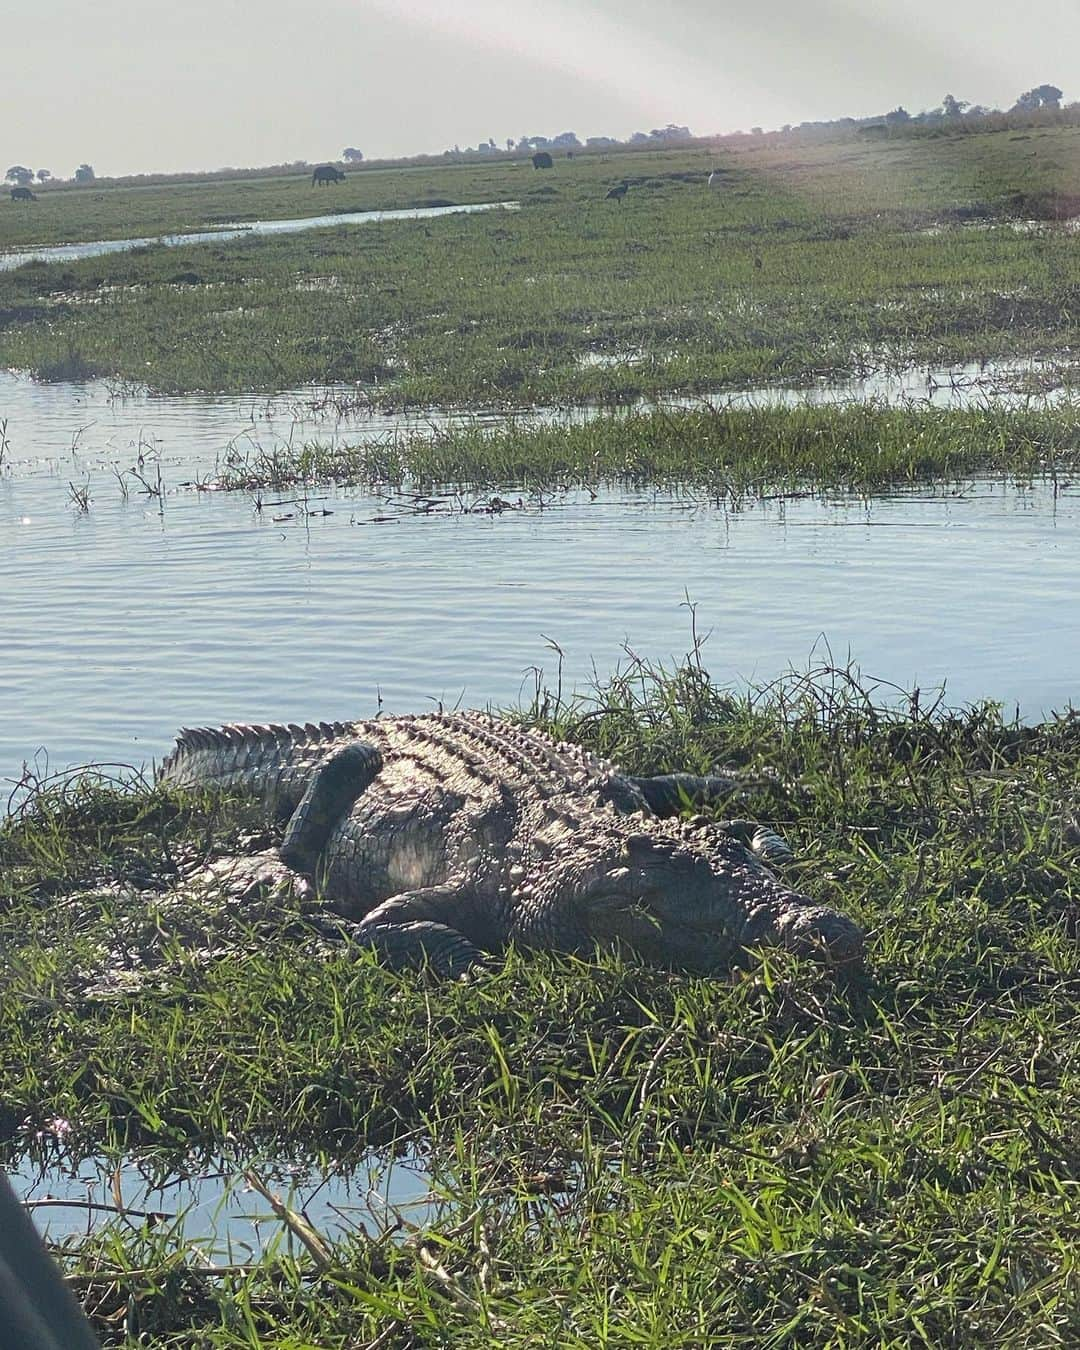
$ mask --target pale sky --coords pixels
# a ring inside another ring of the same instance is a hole
[[[674,122],[700,135],[810,120],[878,114],[902,103],[911,112],[938,105],[944,94],[1004,108],[1035,84],[1056,83],[1070,100],[1080,98],[1080,81],[1070,82],[1080,46],[1080,5],[1074,0],[904,0],[595,0],[190,0],[174,6],[148,0],[7,0],[0,23],[4,62],[0,90],[0,173],[14,162],[68,176],[85,160],[102,175],[336,159],[349,144],[370,158],[427,152],[526,135],[625,135]]]

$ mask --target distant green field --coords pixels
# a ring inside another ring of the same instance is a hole
[[[443,404],[516,407],[727,387],[905,365],[1042,353],[1054,358],[1077,344],[1080,279],[1076,241],[1058,226],[1027,233],[1012,228],[1017,215],[1050,213],[1080,187],[1080,129],[1054,128],[930,139],[804,141],[745,137],[716,148],[562,157],[546,172],[524,161],[355,171],[337,187],[312,188],[308,177],[50,190],[30,205],[0,201],[0,246],[145,235],[241,220],[452,201],[517,200],[521,212],[337,228],[289,236],[147,251],[0,273],[0,361],[52,378],[110,375],[138,380],[161,390],[260,390],[343,382],[385,406]],[[631,186],[623,204],[604,198],[624,178]],[[723,171],[722,187],[705,187],[712,168]]]

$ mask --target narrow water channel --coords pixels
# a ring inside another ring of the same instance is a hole
[[[248,235],[261,236],[384,221],[426,219],[452,214],[469,214],[493,210],[517,210],[518,202],[494,202],[460,205],[332,213],[313,217],[229,223],[209,230],[125,239],[90,241],[24,248],[0,252],[0,271],[11,270],[32,261],[55,263],[77,261],[85,258],[156,246],[173,248],[188,245],[229,240]]]

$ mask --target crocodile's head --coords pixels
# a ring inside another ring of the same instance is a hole
[[[701,838],[688,837],[676,828],[657,835],[633,834],[604,846],[576,876],[561,878],[562,904],[569,903],[579,930],[596,943],[626,945],[654,959],[703,970],[729,965],[738,951],[748,946],[775,945],[838,963],[859,959],[863,946],[863,933],[850,919],[785,886],[753,853],[733,839],[708,832]]]

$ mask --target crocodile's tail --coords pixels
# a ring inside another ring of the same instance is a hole
[[[295,804],[303,794],[314,766],[325,757],[327,747],[336,741],[352,739],[357,735],[357,724],[349,722],[324,722],[307,724],[229,725],[217,728],[184,728],[178,734],[174,748],[158,769],[157,781],[178,787],[241,787],[269,800],[283,798]]]

